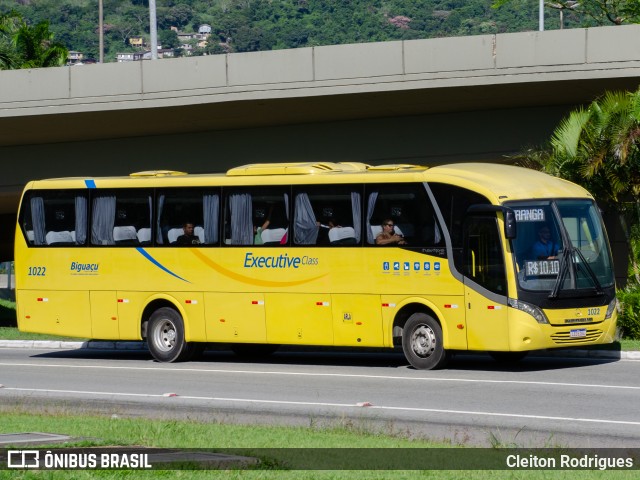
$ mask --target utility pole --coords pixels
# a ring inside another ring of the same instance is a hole
[[[103,0],[98,0],[99,6],[99,63],[103,64],[104,60],[104,38],[103,15]]]
[[[544,0],[539,0],[539,31],[544,31]]]
[[[158,56],[157,30],[156,11],[156,0],[149,0],[150,26],[151,48],[151,60],[157,60]]]

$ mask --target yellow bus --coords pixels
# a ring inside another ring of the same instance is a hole
[[[16,286],[18,325],[21,331],[107,340],[145,340],[153,357],[162,362],[188,360],[212,343],[230,344],[238,354],[268,353],[283,345],[299,345],[402,348],[408,362],[417,369],[443,368],[453,351],[488,351],[498,360],[518,360],[532,350],[612,343],[616,329],[615,286],[610,248],[597,204],[589,193],[577,185],[532,170],[495,164],[459,164],[429,168],[415,165],[371,166],[359,163],[248,164],[220,174],[194,175],[170,171],[139,172],[126,177],[49,179],[29,182],[22,196],[15,241]]]

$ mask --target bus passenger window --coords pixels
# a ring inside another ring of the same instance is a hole
[[[294,194],[294,243],[298,245],[341,246],[360,244],[362,219],[361,196],[362,187],[349,185],[340,186],[332,185],[331,187],[323,186],[310,186],[300,187]]]
[[[367,190],[366,214],[367,230],[367,244],[372,245],[380,244],[399,245],[405,245],[409,247],[425,247],[442,246],[443,238],[433,207],[423,184],[410,183],[385,185],[368,185]],[[380,237],[383,233],[389,239],[383,243],[376,242],[376,238]],[[390,241],[399,237],[402,239],[397,241]],[[385,232],[385,228],[389,228],[389,232]],[[382,225],[387,223],[389,227]]]
[[[288,206],[289,202],[288,188],[279,187],[252,189],[240,189],[231,191],[226,197],[225,218],[225,244],[232,245],[252,245],[275,246],[287,245],[288,240],[289,218]]]
[[[88,209],[87,192],[73,191],[52,192],[44,191],[32,195],[21,218],[22,227],[29,244],[34,245],[63,246],[84,245],[86,240]]]
[[[184,188],[175,188],[162,191],[156,195],[157,207],[156,244],[175,247],[189,245],[216,245],[219,240],[219,215],[220,196],[218,189]],[[193,236],[193,239],[177,240],[185,234],[185,224],[190,224],[193,228],[189,227],[189,236]]]
[[[151,228],[151,192],[143,190],[133,190],[122,189],[102,193],[93,197],[92,212],[91,244],[101,246],[134,246],[139,245],[138,230],[145,228]]]

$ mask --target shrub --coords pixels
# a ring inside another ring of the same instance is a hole
[[[620,303],[620,309],[618,317],[618,325],[622,332],[623,338],[634,339],[640,339],[640,285],[634,284],[630,284],[617,292],[617,296]]]

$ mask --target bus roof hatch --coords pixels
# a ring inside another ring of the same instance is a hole
[[[131,173],[130,176],[133,177],[155,177],[172,176],[187,175],[186,172],[175,171],[169,170],[152,170],[150,171],[146,171]]]
[[[365,172],[370,166],[363,163],[353,162],[318,162],[316,163],[277,163],[251,164],[233,168],[227,171],[228,176],[270,175],[303,175],[329,173],[350,172]]]

